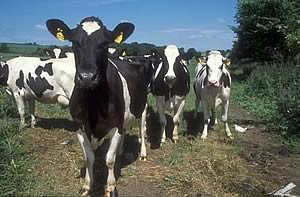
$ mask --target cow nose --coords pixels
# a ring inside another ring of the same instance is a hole
[[[96,85],[98,80],[98,74],[96,73],[78,73],[78,81],[81,86],[86,87],[92,87]]]
[[[174,83],[174,82],[176,78],[175,76],[165,76],[165,80],[166,82],[171,84]]]
[[[219,84],[217,80],[210,80],[209,83],[209,85],[214,86],[218,86]]]

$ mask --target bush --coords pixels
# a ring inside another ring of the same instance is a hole
[[[17,107],[14,101],[13,96],[9,96],[6,92],[4,88],[0,88],[0,117],[1,119],[9,117],[14,117],[14,118],[18,117],[18,112]]]
[[[254,113],[259,117],[269,121],[272,128],[279,129],[286,134],[300,136],[298,132],[300,129],[300,78],[300,67],[290,63],[284,64],[274,64],[255,67],[248,79],[244,83],[234,86],[233,96],[236,101],[243,107]]]

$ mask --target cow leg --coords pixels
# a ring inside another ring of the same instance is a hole
[[[200,102],[199,98],[198,100],[196,95],[195,102],[195,109],[193,115],[193,119],[196,119],[197,118],[197,114]]]
[[[117,155],[120,156],[123,154],[124,150],[124,144],[126,131],[124,128],[123,131],[120,142],[120,145],[118,146]]]
[[[202,132],[201,139],[203,139],[203,140],[207,138],[208,123],[210,122],[209,117],[209,107],[207,102],[206,101],[202,101],[203,110],[204,118],[204,127]]]
[[[86,163],[86,164],[85,183],[82,188],[83,191],[82,196],[88,196],[91,190],[93,182],[93,166],[95,159],[95,157],[93,149],[91,144],[86,134],[80,128],[77,132],[77,136],[83,150],[84,155]]]
[[[145,161],[146,161],[147,156],[146,151],[146,146],[145,142],[146,134],[146,121],[147,109],[147,105],[146,103],[144,110],[142,114],[141,123],[141,130],[140,128],[141,135],[140,133],[141,137],[141,147],[140,160]]]
[[[33,99],[31,99],[27,102],[29,102],[29,108],[31,119],[31,128],[34,128],[36,124],[36,119],[34,115],[35,113],[35,100]]]
[[[110,145],[108,151],[106,155],[106,164],[108,168],[108,174],[107,185],[106,190],[105,197],[109,197],[117,195],[116,186],[116,179],[114,173],[114,168],[116,160],[117,151],[118,147],[120,144],[122,136],[118,131],[118,128],[114,128],[113,130],[114,133],[112,138],[110,142]]]
[[[231,132],[229,128],[227,120],[228,114],[229,100],[228,100],[224,102],[223,101],[222,108],[222,120],[224,123],[224,128],[227,136],[231,139],[233,139],[232,133]]]
[[[57,102],[66,107],[69,105],[69,99],[62,95],[59,95],[57,98]]]
[[[218,107],[222,102],[223,101],[219,98],[217,98],[215,104],[215,109],[216,111]],[[215,125],[219,124],[218,123],[216,115],[214,118],[215,123],[214,121]]]
[[[178,127],[180,123],[180,115],[182,112],[185,104],[185,100],[184,98],[178,103],[180,103],[178,107],[175,107],[174,113],[175,112],[173,119],[174,126],[172,140],[173,138],[174,143],[177,143],[178,139]]]
[[[26,124],[25,126],[25,102],[23,98],[23,97],[20,96],[18,92],[16,93],[14,93],[14,95],[16,102],[18,110],[18,111],[20,118],[20,125],[19,129],[22,130],[24,127],[25,129]]]
[[[164,143],[166,139],[165,129],[167,121],[166,122],[165,111],[165,97],[163,96],[158,96],[157,95],[156,100],[157,112],[158,110],[160,124],[162,136],[161,141],[161,143]]]

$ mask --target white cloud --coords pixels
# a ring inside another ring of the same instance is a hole
[[[47,29],[46,25],[39,24],[35,24],[37,25],[34,25],[34,28],[38,30],[47,30]]]
[[[169,29],[162,30],[159,32],[167,33],[182,32],[189,32],[196,31],[196,29],[190,28],[173,28]]]
[[[221,23],[225,23],[225,19],[221,17],[219,17],[218,19],[217,17],[217,22]]]

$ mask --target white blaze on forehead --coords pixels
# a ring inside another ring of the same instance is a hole
[[[169,45],[169,47],[168,45],[164,51],[164,53],[167,59],[169,66],[168,73],[167,71],[166,76],[175,76],[174,70],[173,67],[177,57],[179,56],[179,52],[178,48],[174,45]]]
[[[97,21],[86,21],[88,22],[84,22],[80,25],[82,25],[82,29],[89,35],[90,35],[96,31],[100,29],[101,29],[101,27]]]
[[[223,57],[219,51],[211,51],[208,56],[207,63],[208,66],[212,68],[214,67],[218,67],[217,68],[223,64]]]
[[[110,54],[114,54],[116,52],[116,48],[109,48],[108,51]]]
[[[62,50],[58,48],[54,48],[53,51],[56,59],[58,59],[60,54]]]

